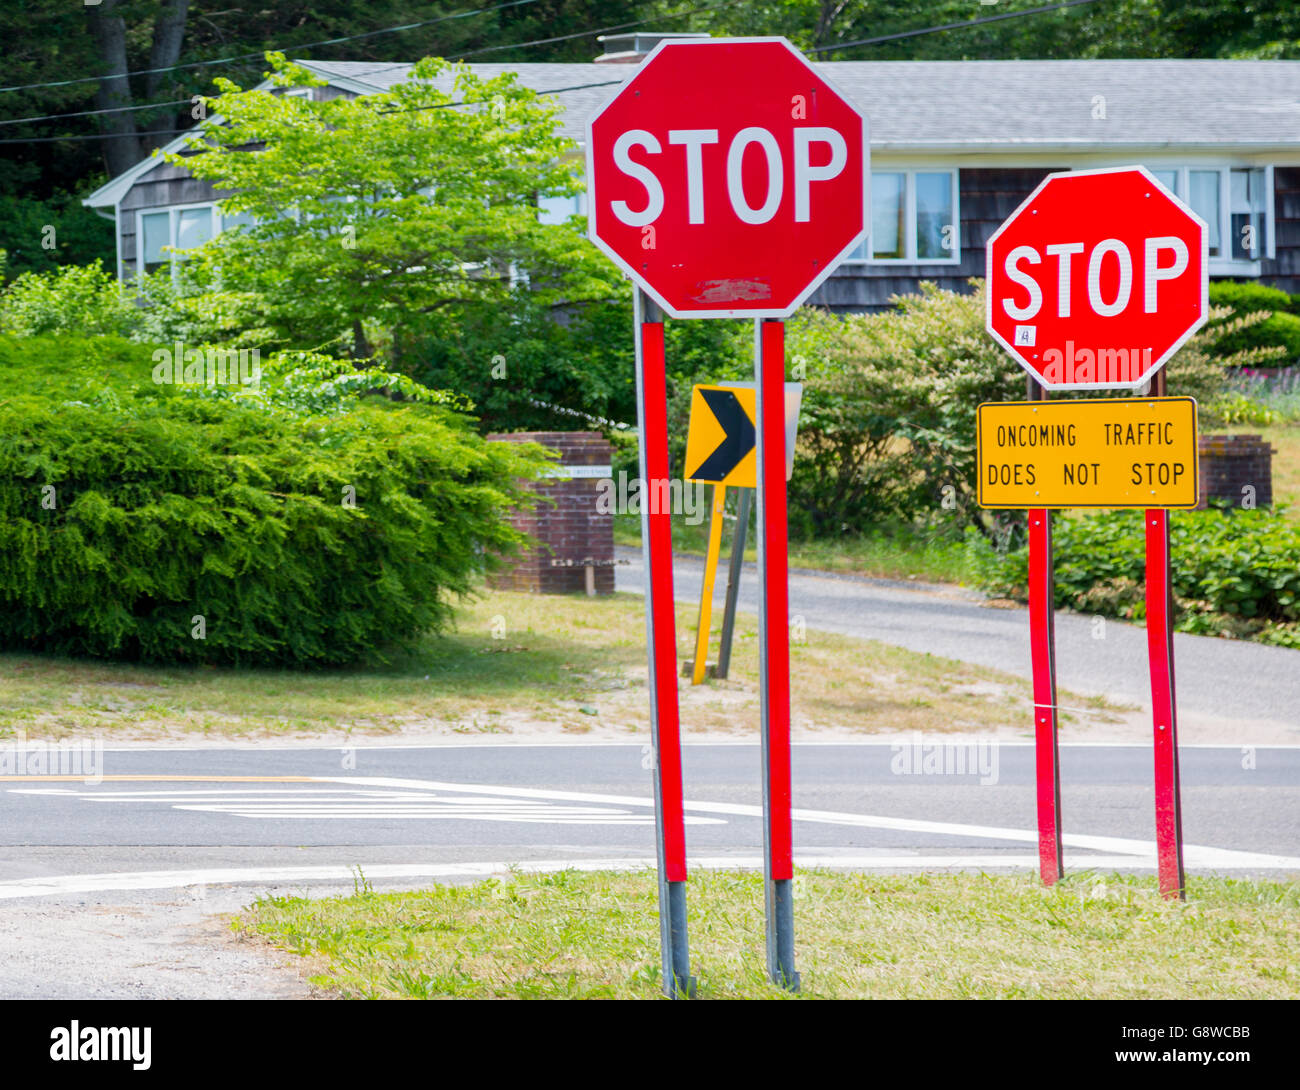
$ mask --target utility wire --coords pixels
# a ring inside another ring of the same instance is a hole
[[[364,33],[282,47],[279,51],[303,49],[336,44],[426,27],[442,23],[538,2],[538,0],[509,0],[494,6],[452,13],[430,20],[379,29]],[[273,48],[233,56],[164,67],[128,71],[117,75],[126,77],[145,74],[154,74],[233,62],[261,57],[268,51],[277,51]],[[97,82],[103,79],[103,75],[70,79],[0,87],[0,93],[50,87],[68,86],[88,82]]]
[[[192,103],[192,98],[171,101],[71,112],[14,119],[0,120],[0,126],[14,125],[66,118],[110,114],[114,113],[146,110]]]
[[[6,139],[0,139],[0,145],[50,142],[113,139],[115,134],[83,134],[64,136]],[[535,92],[542,96],[560,94],[575,91],[622,84],[624,80],[608,80],[539,91]],[[418,107],[397,108],[381,112],[386,114],[391,113],[418,112],[423,110],[449,108],[467,105],[481,104],[462,101],[454,101]],[[146,135],[176,135],[200,131],[197,125],[186,128],[155,131]]]
[[[1052,4],[1029,9],[1007,12],[975,19],[901,32],[870,38],[817,47],[806,51],[810,53],[819,53],[875,44],[988,23],[1056,10],[1095,3],[1100,0],[1065,0],[1065,2]]]
[[[1100,0],[1064,0],[1064,2],[968,20],[812,48],[806,53],[820,53],[876,44],[1100,2]],[[725,1],[666,16],[655,17],[548,38],[481,48],[456,55],[452,60],[459,60],[482,54],[556,43],[630,28],[661,19],[674,19],[733,5],[737,0]],[[514,0],[494,7],[456,13],[433,20],[377,30],[361,34],[287,47],[285,49],[299,49],[354,40],[411,29],[530,3],[538,0]],[[0,126],[159,108],[190,103],[192,98],[166,102],[63,113],[0,121]],[[198,67],[263,56],[266,51],[164,68],[127,72],[128,76]],[[0,144],[27,142],[56,142],[61,140],[112,139],[114,133],[77,136],[32,138],[26,141],[0,140]],[[96,81],[103,77],[96,76],[72,80],[0,88],[1,92]],[[152,135],[174,135],[189,129],[153,131]],[[557,89],[554,93],[605,85],[597,83],[575,88]]]
[[[459,54],[447,59],[458,60],[484,53],[525,48],[564,41],[626,29],[661,19],[677,19],[722,7],[732,6],[738,0],[723,0],[723,2],[699,7],[671,15],[650,17],[622,24],[590,29],[566,35],[488,47]],[[107,114],[185,104],[191,100],[176,101],[43,115],[0,121],[0,125],[12,125],[75,117]],[[534,3],[538,0],[514,0],[514,2],[445,17],[425,23],[417,23],[321,42],[285,47],[280,51],[301,49],[323,44],[329,44],[424,26],[454,18],[494,11],[524,3]],[[126,76],[196,67],[263,56],[265,51],[162,69],[141,70],[125,73]],[[0,92],[100,80],[101,75],[74,80],[0,88]]]

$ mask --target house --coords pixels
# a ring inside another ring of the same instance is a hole
[[[913,293],[922,279],[963,291],[969,278],[984,276],[985,241],[1048,172],[1142,163],[1209,224],[1210,276],[1248,279],[1300,293],[1300,61],[1089,60],[1085,61],[833,62],[818,65],[871,119],[872,225],[870,239],[820,287],[809,303],[848,313],[879,309],[895,294]],[[120,278],[171,260],[162,247],[197,245],[230,223],[215,209],[212,186],[152,157],[103,186],[83,202],[116,221]],[[589,64],[474,65],[485,77],[514,69],[526,86],[556,95],[566,108],[561,121],[566,134],[581,144],[587,120],[662,36],[639,33],[605,38],[606,54]],[[299,61],[329,85],[291,92],[323,97],[356,96],[387,90],[407,76],[407,64]],[[541,215],[558,218],[584,209],[579,200],[545,202]],[[167,147],[183,150],[184,136]]]

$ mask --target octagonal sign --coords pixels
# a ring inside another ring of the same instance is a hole
[[[787,317],[867,235],[869,154],[866,119],[856,107],[783,38],[662,41],[587,126],[588,231],[593,241],[673,317]]]
[[[1208,307],[1208,233],[1206,224],[1141,166],[1050,174],[987,243],[987,329],[1044,387],[1060,389],[1134,388],[1143,385],[1206,320]]]

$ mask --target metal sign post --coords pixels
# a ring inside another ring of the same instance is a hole
[[[1010,456],[1012,421],[999,428],[1008,439],[996,482],[985,478],[981,452],[980,506],[1028,508],[1031,645],[1037,754],[1040,861],[1044,883],[1055,882],[1062,870],[1052,600],[1051,509],[1077,505],[1144,508],[1148,646],[1153,705],[1157,843],[1160,888],[1166,897],[1181,896],[1183,885],[1169,555],[1169,508],[1195,505],[1196,457],[1195,406],[1165,398],[1164,364],[1208,319],[1208,225],[1142,166],[1091,169],[1049,175],[987,240],[986,329],[1030,375],[1029,401],[1045,397],[1044,389],[1088,390],[1153,387],[1151,396],[1123,411],[1077,402],[1078,421],[1048,426],[1045,412],[1035,428],[1026,425],[1027,449]],[[1077,444],[1094,409],[1104,417],[1129,416],[1129,421],[1109,420],[1102,444]],[[1038,454],[1059,444],[1072,450]]]
[[[637,290],[634,299],[634,312],[638,422],[640,434],[640,475],[644,483],[641,519],[645,590],[649,696],[658,862],[662,976],[664,993],[671,998],[695,995],[695,979],[691,976],[687,930],[685,841],[678,695],[676,673],[676,645],[671,542],[671,511],[654,502],[660,493],[656,485],[669,479],[666,380],[663,319],[656,305]]]
[[[740,488],[737,502],[736,524],[733,534],[720,643],[715,676],[719,679],[727,679],[734,631],[734,625],[737,602],[742,573],[750,513],[752,489]]]
[[[794,967],[792,811],[790,718],[788,598],[788,531],[787,520],[784,322],[760,319],[755,322],[755,365],[757,434],[758,562],[761,585],[759,633],[760,645],[760,707],[763,771],[764,847],[767,961],[770,978],[791,991],[799,988],[799,976]]]
[[[766,408],[754,412],[767,458],[758,474],[760,550],[764,580],[762,636],[762,702],[769,969],[781,985],[798,987],[793,955],[786,534],[787,450],[783,328],[782,324],[866,238],[870,222],[870,150],[867,120],[854,103],[782,37],[662,41],[587,123],[588,236],[637,286],[638,371],[643,480],[651,489],[668,474],[662,320],[651,299],[672,318],[757,318],[757,379]],[[656,770],[665,983],[687,981],[684,868],[669,513],[643,513]],[[723,390],[710,408],[718,425],[729,410],[741,398]],[[744,446],[744,421],[731,412],[735,425],[736,446]],[[723,485],[744,487],[740,480],[716,480]]]
[[[1042,883],[1054,885],[1064,873],[1060,823],[1060,786],[1054,628],[1054,574],[1052,550],[1052,511],[1040,507],[1027,510],[1028,546],[1028,588],[1033,698],[1034,704],[1036,784],[1040,871]],[[1030,376],[1027,380],[1027,396],[1030,401],[1046,401],[1046,390]]]
[[[1154,739],[1153,744],[1157,856],[1159,888],[1166,898],[1185,899],[1185,876],[1184,872],[1173,643],[1173,601],[1170,566],[1169,511],[1163,507],[1145,510],[1145,556],[1148,653],[1152,694]],[[1163,367],[1153,379],[1152,394],[1161,397],[1166,395],[1166,372]]]

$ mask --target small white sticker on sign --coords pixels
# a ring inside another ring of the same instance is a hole
[[[1017,325],[1015,331],[1014,343],[1018,346],[1026,346],[1031,347],[1035,346],[1036,334],[1036,326],[1028,325]]]

